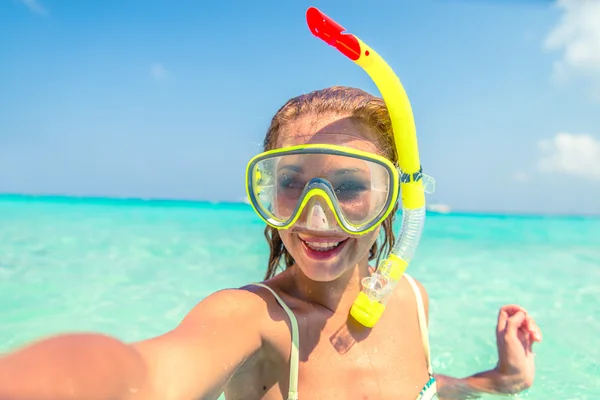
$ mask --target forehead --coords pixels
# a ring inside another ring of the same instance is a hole
[[[284,127],[280,133],[277,142],[277,147],[285,147],[304,144],[323,144],[344,145],[355,149],[373,153],[382,154],[375,140],[375,134],[369,130],[366,126],[347,117],[343,117],[335,115],[311,115],[301,117],[293,121]]]

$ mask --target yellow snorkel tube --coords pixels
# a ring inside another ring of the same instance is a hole
[[[364,69],[377,86],[388,109],[392,125],[400,172],[400,186],[403,211],[402,226],[398,240],[392,249],[388,258],[381,263],[373,275],[363,279],[363,289],[355,301],[351,309],[351,315],[364,326],[372,328],[382,315],[388,300],[411,260],[418,245],[423,229],[426,211],[425,204],[425,185],[433,185],[433,179],[423,174],[420,163],[414,118],[409,100],[399,79],[386,62],[371,48],[354,35],[346,33],[344,28],[316,8],[312,7],[307,10],[306,16],[308,25],[313,34],[338,50]]]

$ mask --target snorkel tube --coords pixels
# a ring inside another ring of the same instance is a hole
[[[415,124],[409,100],[400,81],[388,64],[371,48],[354,35],[346,33],[344,28],[316,8],[312,7],[307,10],[306,16],[308,25],[313,34],[335,48],[365,70],[374,82],[381,94],[390,114],[400,173],[400,185],[402,201],[402,225],[398,241],[393,247],[388,258],[379,265],[372,276],[364,278],[362,283],[363,287],[352,307],[350,313],[361,324],[370,328],[379,320],[394,289],[401,278],[412,258],[418,245],[422,232],[426,215],[424,179],[433,184],[433,180],[422,173],[419,156]]]

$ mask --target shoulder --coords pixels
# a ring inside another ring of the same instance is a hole
[[[185,317],[180,324],[186,326],[196,325],[198,322],[204,324],[217,322],[232,323],[238,324],[241,322],[260,322],[260,316],[265,315],[268,308],[264,296],[260,295],[257,287],[253,286],[247,286],[240,288],[233,288],[220,290],[209,295],[199,302]]]
[[[224,327],[235,326],[237,331],[241,325],[247,331],[252,328],[262,336],[268,335],[270,331],[270,323],[274,320],[280,320],[283,309],[279,306],[272,293],[265,288],[254,284],[250,284],[239,288],[224,289],[211,294],[199,302],[183,319],[178,329],[193,328],[199,325],[220,326]]]

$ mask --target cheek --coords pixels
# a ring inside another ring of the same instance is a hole
[[[376,241],[380,231],[379,227],[373,231],[367,234],[362,236],[357,239],[357,244],[360,249],[360,251],[365,253],[365,255],[367,255],[369,250]]]
[[[292,236],[289,230],[279,230],[278,232],[281,239],[285,247],[287,248],[291,245],[292,237]]]

